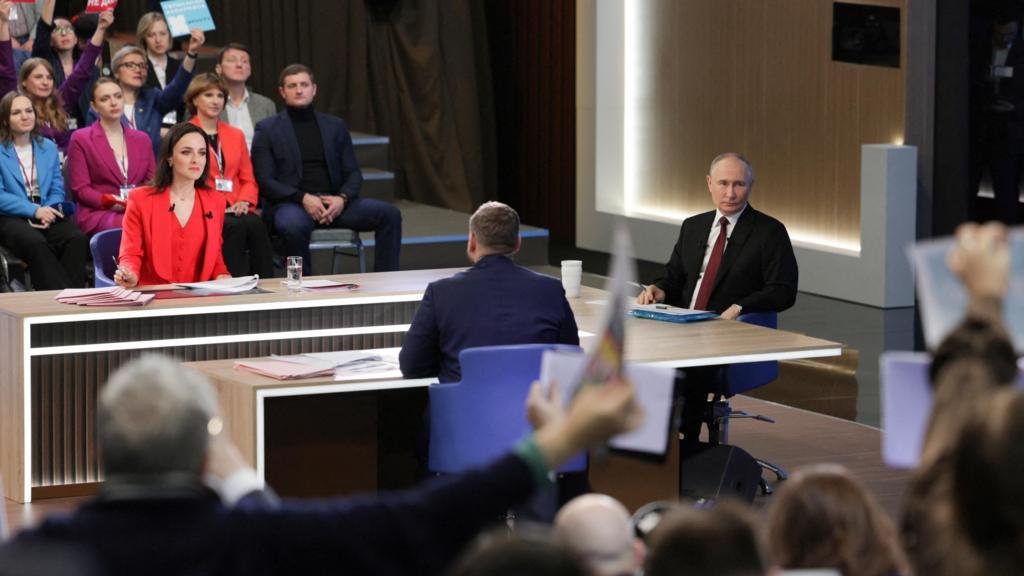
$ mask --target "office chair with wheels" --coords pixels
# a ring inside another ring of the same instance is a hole
[[[742,411],[733,410],[729,404],[728,399],[737,394],[741,394],[768,384],[776,380],[779,374],[778,361],[765,361],[729,365],[724,368],[719,389],[716,393],[709,413],[710,417],[708,423],[710,445],[728,443],[728,425],[731,418],[749,418],[774,424],[772,419],[762,415],[752,414]],[[746,313],[738,317],[739,321],[773,329],[777,329],[777,314],[773,312]],[[786,471],[781,467],[766,461],[754,458],[759,466],[774,473],[778,482],[788,478]],[[762,493],[766,495],[774,492],[762,478],[759,482]]]
[[[430,407],[430,441],[428,469],[433,473],[452,474],[485,464],[503,455],[532,430],[525,416],[525,403],[531,384],[540,376],[541,358],[545,350],[581,351],[580,347],[548,344],[528,344],[471,348],[463,350],[459,356],[462,375],[462,382],[431,385],[429,389]],[[580,454],[564,465],[558,472],[580,472],[586,470],[586,454]]]

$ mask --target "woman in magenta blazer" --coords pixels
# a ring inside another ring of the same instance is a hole
[[[68,168],[70,183],[78,202],[76,217],[79,228],[89,237],[103,230],[121,227],[126,203],[126,194],[122,196],[122,191],[144,185],[152,178],[154,171],[154,160],[151,142],[147,133],[132,129],[120,122],[124,104],[122,90],[116,81],[106,77],[98,79],[92,89],[91,106],[100,117],[99,121],[86,128],[75,131],[72,135],[68,151]]]

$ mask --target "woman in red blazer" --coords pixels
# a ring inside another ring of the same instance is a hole
[[[210,165],[207,187],[221,192],[226,210],[223,233],[223,256],[229,270],[236,276],[255,274],[265,278],[273,277],[273,256],[270,239],[262,218],[255,213],[258,199],[258,187],[255,180],[251,161],[243,132],[219,120],[228,92],[226,84],[217,74],[203,73],[193,79],[185,93],[185,102],[194,124],[202,128],[210,141],[209,155]]]
[[[221,253],[224,202],[220,192],[205,188],[208,174],[208,141],[202,130],[195,125],[185,123],[174,126],[161,143],[161,151],[152,185],[136,189],[130,194],[124,219],[118,269],[113,279],[123,287],[209,280],[230,277]]]
[[[152,144],[148,134],[131,128],[120,121],[123,110],[123,93],[118,83],[111,78],[101,77],[94,84],[91,97],[91,106],[99,116],[99,121],[72,134],[68,152],[67,166],[72,190],[78,203],[76,219],[80,229],[89,237],[103,230],[121,227],[126,204],[126,195],[121,191],[135,188],[151,181],[154,171],[154,160]]]

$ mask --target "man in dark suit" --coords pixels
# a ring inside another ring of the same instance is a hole
[[[428,286],[404,342],[400,357],[400,368],[406,378],[438,376],[441,382],[459,381],[461,377],[458,355],[464,348],[494,345],[537,343],[579,344],[576,322],[559,280],[536,273],[514,264],[511,258],[520,248],[519,219],[514,209],[502,203],[489,202],[482,205],[471,218],[467,252],[473,267],[452,277],[434,282]]]
[[[686,308],[714,311],[730,321],[745,312],[783,311],[794,304],[797,292],[798,270],[790,239],[784,225],[777,220],[754,209],[747,201],[754,185],[753,167],[742,155],[727,152],[713,159],[706,180],[715,209],[686,219],[682,224],[679,237],[666,268],[666,276],[646,288],[636,299],[641,304],[662,302]],[[686,370],[683,421],[684,443],[682,449],[684,457],[696,450],[703,413],[709,392],[714,390],[720,374],[718,367]]]
[[[134,574],[168,575],[375,574],[440,574],[473,537],[537,488],[549,484],[548,474],[581,450],[635,427],[642,419],[629,383],[617,380],[579,393],[567,415],[535,385],[528,400],[528,413],[537,430],[503,457],[479,469],[429,482],[405,492],[307,502],[286,501],[269,508],[266,501],[253,501],[260,482],[225,433],[213,387],[199,374],[165,357],[147,356],[123,366],[100,392],[98,415],[98,441],[104,457],[105,480],[98,495],[70,515],[52,515],[40,526],[18,534],[18,545],[42,545],[53,549],[69,543],[94,558],[101,574],[114,576]],[[203,483],[204,475],[218,480],[220,496]]]
[[[787,231],[781,222],[754,209],[747,201],[754,184],[753,169],[747,160],[738,154],[726,153],[715,158],[707,176],[707,184],[716,209],[686,219],[682,224],[679,237],[666,268],[666,276],[648,287],[637,297],[637,302],[643,304],[662,302],[683,307],[718,312],[723,318],[734,319],[744,312],[782,311],[792,306],[796,297],[798,274],[797,264]],[[705,287],[709,270],[717,272]],[[721,250],[717,263],[715,258],[716,244]]]
[[[264,218],[270,228],[282,236],[287,255],[303,256],[304,273],[311,274],[309,247],[311,234],[316,227],[337,227],[363,231],[372,230],[375,234],[375,272],[398,270],[401,235],[401,212],[387,202],[359,197],[362,177],[345,122],[337,117],[317,112],[311,107],[317,88],[310,68],[294,63],[283,70],[279,79],[280,93],[286,104],[286,110],[256,124],[252,148],[252,160],[256,179],[259,185]]]

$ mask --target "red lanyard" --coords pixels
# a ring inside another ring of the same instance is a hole
[[[224,165],[222,151],[221,142],[218,135],[216,142],[217,142],[216,151],[211,151],[215,157],[216,162],[222,177],[224,172]]]
[[[122,137],[122,158],[118,163],[122,173],[126,188],[129,184],[128,173],[129,166],[127,153],[126,136],[123,125],[121,133]]]
[[[34,148],[30,143],[31,158],[32,156],[31,165],[31,173],[25,171],[25,167],[21,160],[21,155],[15,150],[17,159],[24,178],[26,189],[29,195],[32,195],[33,188],[31,176],[34,176],[36,172],[35,165]]]

